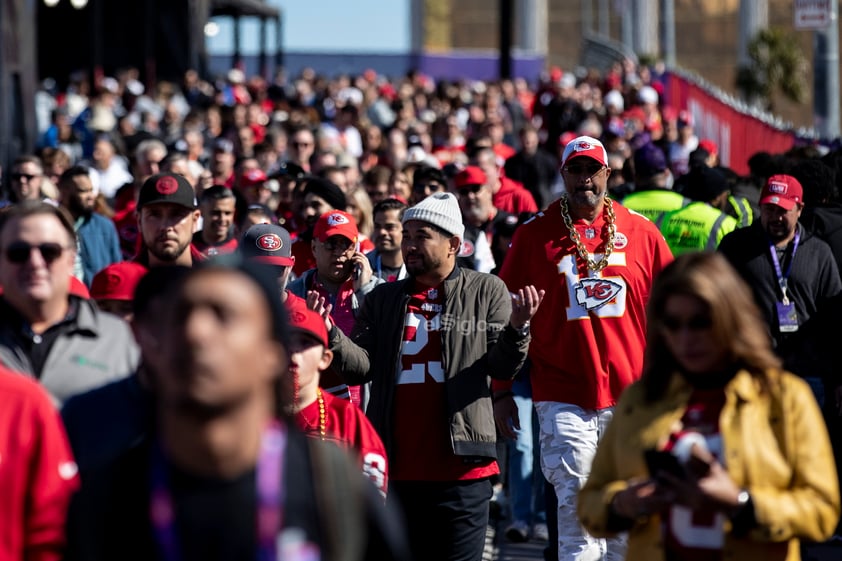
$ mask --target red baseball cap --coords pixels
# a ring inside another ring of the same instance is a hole
[[[567,164],[570,160],[581,157],[588,157],[595,160],[605,167],[607,164],[607,153],[602,143],[597,139],[587,136],[579,136],[568,143],[564,150],[562,158],[562,167]]]
[[[107,266],[96,274],[93,279],[90,292],[93,299],[98,300],[116,300],[133,301],[135,290],[141,278],[146,274],[147,270],[144,266],[136,262],[124,261]]]
[[[454,181],[457,189],[467,186],[476,185],[484,185],[487,181],[487,176],[482,170],[482,169],[476,166],[467,166],[455,176]]]
[[[798,180],[791,176],[783,174],[772,175],[768,180],[761,193],[759,204],[773,204],[786,210],[790,210],[797,204],[803,204],[803,190],[802,186]]]
[[[260,185],[266,181],[268,177],[267,177],[266,173],[259,169],[252,169],[244,173],[240,181],[240,186],[251,186]]]
[[[291,330],[301,332],[310,336],[320,343],[325,347],[328,347],[328,336],[325,321],[322,316],[307,307],[305,301],[301,300],[290,304],[288,309],[289,317],[289,326]]]
[[[709,139],[704,139],[699,141],[698,147],[703,149],[712,155],[718,155],[718,147],[715,142]]]
[[[335,235],[340,235],[350,240],[351,242],[356,243],[358,239],[358,229],[354,218],[349,214],[343,211],[334,210],[321,215],[317,221],[314,228],[314,238],[321,242],[325,242],[331,237]]]

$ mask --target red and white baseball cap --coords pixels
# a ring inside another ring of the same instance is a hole
[[[338,235],[345,237],[355,244],[358,239],[359,234],[355,220],[351,215],[343,211],[333,210],[321,215],[317,221],[314,228],[314,238],[322,242],[326,242],[331,236]]]
[[[607,153],[602,143],[598,140],[592,137],[586,136],[579,136],[568,143],[564,150],[562,158],[562,167],[568,163],[571,159],[582,157],[588,157],[599,162],[602,166],[607,166]]]
[[[803,204],[803,190],[802,186],[798,180],[791,176],[783,174],[777,174],[769,178],[761,193],[759,204],[772,204],[780,207],[786,210],[790,210],[797,204]]]

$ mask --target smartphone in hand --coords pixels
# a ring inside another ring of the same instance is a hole
[[[644,456],[649,473],[652,477],[657,478],[659,473],[666,473],[679,478],[685,478],[687,475],[684,467],[674,455],[666,451],[651,449],[644,450]]]

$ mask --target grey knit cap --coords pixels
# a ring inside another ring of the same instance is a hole
[[[429,196],[414,206],[407,209],[404,214],[402,224],[412,220],[416,220],[430,223],[459,238],[464,240],[464,226],[461,211],[457,200],[453,194],[444,192],[438,192]]]

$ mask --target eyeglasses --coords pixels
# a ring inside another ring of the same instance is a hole
[[[11,173],[11,179],[17,181],[21,181],[25,178],[27,181],[31,181],[36,178],[40,177],[40,175],[20,173]]]
[[[51,264],[59,258],[67,248],[57,243],[50,242],[34,245],[21,241],[11,243],[5,250],[6,257],[11,263],[20,264],[26,263],[30,258],[33,249],[38,249],[43,259],[48,265]]]
[[[598,164],[569,164],[561,169],[566,173],[572,175],[586,175],[590,177],[594,176],[605,168]]]
[[[713,324],[711,316],[701,315],[694,316],[688,319],[679,318],[666,315],[661,321],[664,328],[669,331],[676,332],[684,328],[694,332],[704,331],[711,328]]]
[[[339,237],[335,238],[331,238],[321,243],[327,251],[333,252],[338,250],[343,253],[347,251],[352,247],[353,243],[346,238]]]
[[[458,196],[466,196],[469,194],[475,194],[479,193],[482,189],[484,185],[467,185],[469,186],[460,187],[457,191]]]
[[[443,191],[444,187],[437,183],[417,183],[412,186],[413,191],[420,192],[424,192],[428,190],[431,192]]]

